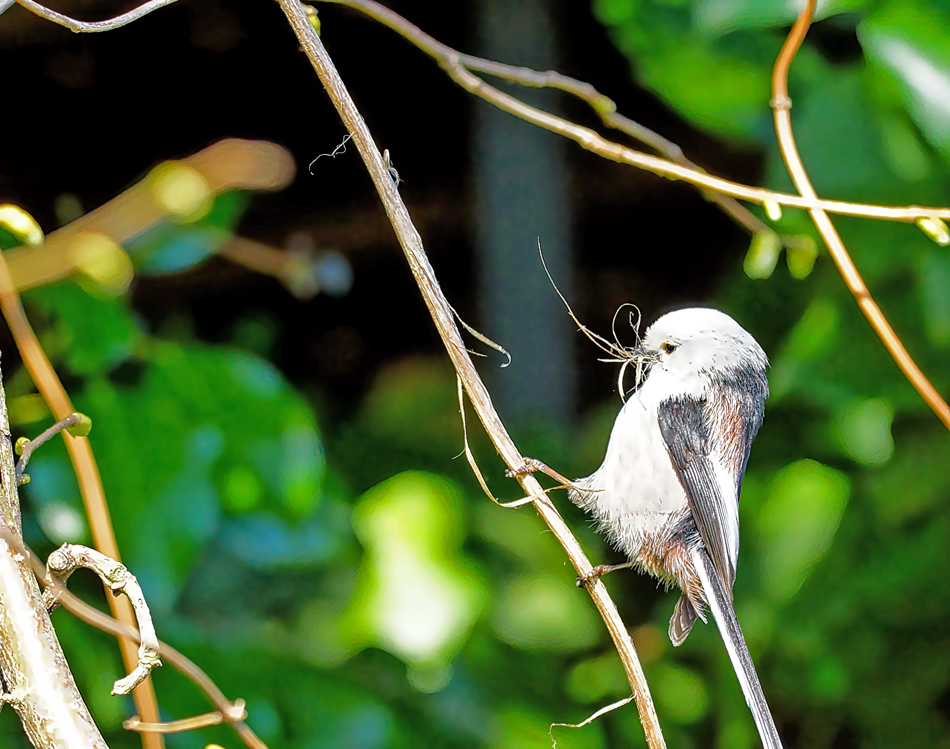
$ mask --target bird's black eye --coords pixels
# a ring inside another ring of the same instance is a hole
[[[671,354],[676,350],[677,346],[669,342],[664,342],[661,347],[667,354]]]

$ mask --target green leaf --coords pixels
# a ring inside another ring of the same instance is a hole
[[[950,258],[946,251],[934,249],[924,252],[920,252],[916,263],[919,288],[919,304],[930,340],[942,349],[950,348]]]
[[[757,520],[759,542],[763,557],[764,573],[767,583],[764,587],[775,600],[786,600],[795,595],[831,546],[850,494],[850,482],[844,474],[808,459],[790,464],[777,473],[770,485],[768,495]]]
[[[790,26],[801,12],[802,4],[797,0],[775,0],[771,2],[762,2],[762,0],[699,0],[693,4],[697,25],[705,31],[712,34],[724,34],[740,29],[752,29],[764,27]],[[842,13],[862,5],[861,0],[830,0],[820,3],[815,15],[818,21],[835,14]]]
[[[641,69],[642,81],[658,93],[692,122],[701,128],[731,137],[750,138],[769,120],[769,68],[764,64],[726,54],[708,45],[701,39],[684,40],[676,55],[664,55],[660,58],[647,58]]]
[[[893,419],[893,412],[889,404],[880,399],[868,399],[850,405],[839,417],[838,433],[841,444],[848,456],[860,464],[869,465],[880,465],[887,462],[892,457],[894,450],[894,443],[891,433],[891,426]]]
[[[410,666],[410,680],[424,692],[440,688],[449,674],[447,667],[463,646],[487,599],[480,575],[460,549],[463,528],[461,499],[452,483],[432,475],[406,471],[369,490],[360,500],[353,514],[353,525],[365,551],[355,592],[346,611],[335,625],[336,637],[342,650],[351,652],[372,644],[391,652]]]
[[[601,0],[594,5],[596,14],[609,28],[618,46],[630,59],[636,79],[656,92],[698,127],[724,135],[747,140],[757,139],[769,125],[769,73],[774,55],[772,40],[759,33],[733,34],[723,41],[714,39],[696,24],[689,2],[676,3],[641,2],[618,0]]]
[[[56,362],[63,361],[73,375],[100,375],[113,369],[131,356],[143,338],[143,334],[129,306],[128,299],[122,296],[106,298],[94,297],[72,283],[65,282],[30,290],[23,297],[30,311],[38,310],[49,319],[51,325],[40,335],[48,356]]]
[[[97,423],[93,443],[118,535],[132,567],[142,570],[141,578],[151,586],[150,602],[160,609],[173,601],[197,558],[221,527],[224,506],[244,512],[248,503],[266,505],[271,512],[293,523],[313,512],[320,497],[325,460],[309,406],[268,363],[239,351],[160,343],[150,349],[137,383],[117,384],[101,377],[91,378],[75,400]],[[57,457],[46,445],[29,466],[40,489],[44,486],[44,460]],[[235,476],[247,478],[251,470],[257,493],[252,499]]]
[[[945,15],[927,2],[886,2],[859,26],[859,37],[867,58],[879,67],[897,86],[900,102],[905,107],[932,145],[946,156],[950,158],[950,45],[946,44],[950,36],[950,26]]]

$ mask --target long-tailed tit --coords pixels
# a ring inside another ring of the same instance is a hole
[[[727,315],[714,309],[697,308],[675,311],[660,318],[647,331],[634,357],[647,366],[638,388],[626,401],[614,424],[603,465],[589,477],[575,481],[570,499],[594,516],[611,541],[629,557],[630,564],[682,590],[670,623],[669,634],[674,645],[681,645],[708,604],[711,609],[765,748],[782,746],[732,606],[732,594],[739,548],[738,499],[751,445],[762,422],[768,387],[766,376],[767,357],[752,336]],[[596,575],[611,568],[597,568]]]

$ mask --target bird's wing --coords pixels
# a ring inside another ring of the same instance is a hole
[[[738,496],[735,475],[723,464],[711,431],[712,423],[706,398],[682,396],[663,400],[658,407],[658,422],[674,468],[686,493],[690,509],[703,542],[726,589],[731,592],[735,574],[738,551]]]

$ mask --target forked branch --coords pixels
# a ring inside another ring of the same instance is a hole
[[[173,732],[226,723],[231,725],[250,749],[269,749],[244,722],[246,717],[245,704],[243,699],[228,700],[214,681],[195,664],[174,648],[160,640],[155,640],[159,656],[191,680],[208,698],[217,709],[215,712],[171,723],[145,723],[136,717],[125,722],[123,727],[148,734]],[[71,593],[60,580],[47,574],[46,567],[22,541],[19,536],[5,527],[0,527],[0,542],[8,544],[24,563],[32,567],[32,579],[41,578],[46,586],[46,595],[53,598],[66,610],[81,620],[103,631],[139,644],[144,639],[138,630],[105,614]],[[80,746],[69,742],[52,745],[51,749],[59,749],[63,746]]]
[[[29,565],[29,555],[22,553],[20,510],[15,478],[14,453],[9,430],[5,395],[0,382],[0,602],[0,670],[2,674],[2,699],[17,711],[29,741],[37,749],[57,749],[62,746],[80,749],[105,749],[106,744],[93,721],[77,688],[54,631],[34,574]]]

